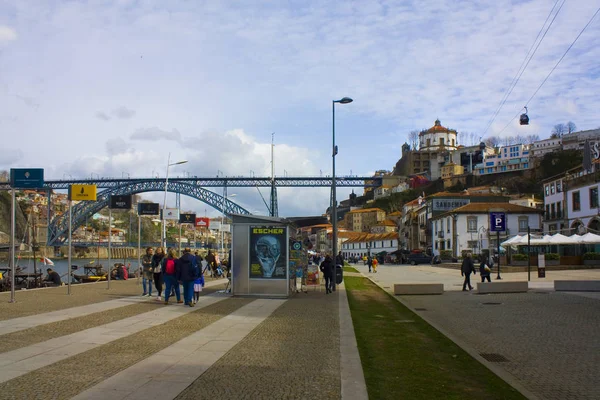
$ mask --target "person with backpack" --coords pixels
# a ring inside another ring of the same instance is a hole
[[[324,260],[320,265],[320,269],[324,276],[325,280],[326,295],[332,292],[333,283],[334,275],[334,270],[335,266],[333,265],[333,261],[331,256],[327,255]]]
[[[194,305],[192,301],[194,293],[194,281],[199,275],[198,266],[196,262],[196,258],[191,254],[190,248],[185,247],[183,254],[175,263],[176,265],[175,269],[176,271],[177,281],[182,283],[183,287],[184,303],[192,308]]]
[[[177,276],[177,266],[175,254],[175,249],[169,248],[167,252],[167,257],[163,258],[161,266],[161,271],[166,285],[165,292],[165,305],[169,305],[169,298],[171,294],[171,290],[173,287],[177,299],[177,303],[184,303],[181,299],[180,290],[178,281]]]
[[[480,272],[481,282],[485,282],[486,278],[488,282],[491,282],[490,273],[491,275],[491,268],[486,263],[486,259],[484,255],[482,254],[480,258],[480,263],[479,268]]]

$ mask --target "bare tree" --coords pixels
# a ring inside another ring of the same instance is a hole
[[[551,133],[554,137],[558,138],[562,137],[566,132],[567,134],[567,128],[565,124],[561,123],[555,125],[554,126]]]
[[[470,134],[469,132],[470,146],[473,146],[477,144],[477,137],[475,133],[471,132]]]
[[[540,139],[539,135],[535,134],[530,134],[525,137],[525,143],[528,144],[532,144],[535,142],[539,141]]]
[[[514,144],[524,144],[525,142],[525,136],[519,135],[517,134],[514,139]]]
[[[574,122],[570,121],[566,124],[566,129],[569,134],[576,131],[577,128]]]
[[[490,136],[483,142],[489,147],[494,147],[494,148],[499,146],[501,142],[500,138],[499,138],[496,136]]]
[[[418,149],[419,141],[419,132],[418,130],[414,130],[410,132],[408,136],[409,138],[409,140],[412,150],[416,150]]]
[[[9,175],[8,171],[4,170],[0,171],[0,182],[8,182],[9,180]]]
[[[510,136],[508,136],[501,138],[501,139],[503,146],[511,146],[509,145],[513,144],[514,138]]]
[[[465,132],[460,132],[458,135],[458,140],[459,144],[463,145],[467,145],[467,140],[468,134]]]

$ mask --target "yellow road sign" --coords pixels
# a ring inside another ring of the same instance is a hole
[[[78,201],[97,201],[97,189],[96,185],[76,184],[72,184],[70,187],[70,199]]]

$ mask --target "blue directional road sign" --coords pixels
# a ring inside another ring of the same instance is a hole
[[[505,231],[506,229],[506,214],[503,212],[491,212],[490,215],[490,231],[494,232],[498,232]]]
[[[44,169],[38,168],[20,168],[16,169],[10,169],[10,183],[12,188],[19,189],[39,189],[43,188],[44,182]]]

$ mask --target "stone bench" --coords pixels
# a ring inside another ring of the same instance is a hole
[[[600,291],[600,280],[555,280],[554,285],[555,291],[581,291],[596,292]]]
[[[444,285],[440,283],[408,283],[404,284],[394,284],[394,295],[422,295],[439,294],[443,294],[444,290]]]
[[[528,292],[528,281],[518,281],[514,282],[506,281],[503,282],[495,281],[493,282],[478,282],[477,287],[478,293],[482,294],[495,293],[509,293]]]

